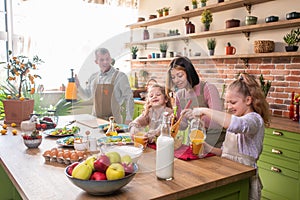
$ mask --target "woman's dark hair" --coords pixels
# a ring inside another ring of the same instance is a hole
[[[173,69],[177,69],[185,71],[187,76],[187,79],[192,88],[200,82],[198,75],[191,61],[186,57],[179,57],[172,60],[169,65],[168,73],[166,83],[166,94],[168,95],[171,90],[174,86],[174,85],[171,78],[171,70]]]

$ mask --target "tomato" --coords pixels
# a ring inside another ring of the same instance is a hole
[[[47,129],[47,124],[41,124],[41,128],[43,129]]]

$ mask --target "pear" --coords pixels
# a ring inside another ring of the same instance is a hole
[[[89,165],[84,162],[79,163],[73,170],[72,173],[72,177],[75,178],[83,180],[87,180],[89,179],[91,175],[93,170],[92,169]]]

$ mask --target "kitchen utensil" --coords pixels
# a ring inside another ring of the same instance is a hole
[[[171,125],[171,135],[174,139],[175,138],[178,132],[180,126],[181,120],[182,122],[183,115],[181,115],[177,122],[175,124]],[[190,106],[192,102],[192,100],[189,100],[186,105],[184,109],[188,109]]]

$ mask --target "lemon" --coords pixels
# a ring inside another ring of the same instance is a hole
[[[17,135],[17,133],[18,133],[16,129],[13,129],[12,132],[13,135]]]
[[[8,130],[2,129],[1,132],[2,135],[6,135],[7,131]]]
[[[7,99],[11,99],[13,97],[11,95],[7,95]]]
[[[26,100],[25,99],[22,95],[19,99],[22,101]]]
[[[2,125],[3,129],[7,129],[7,125],[5,124]]]
[[[17,126],[16,123],[11,123],[11,127],[16,127]]]

